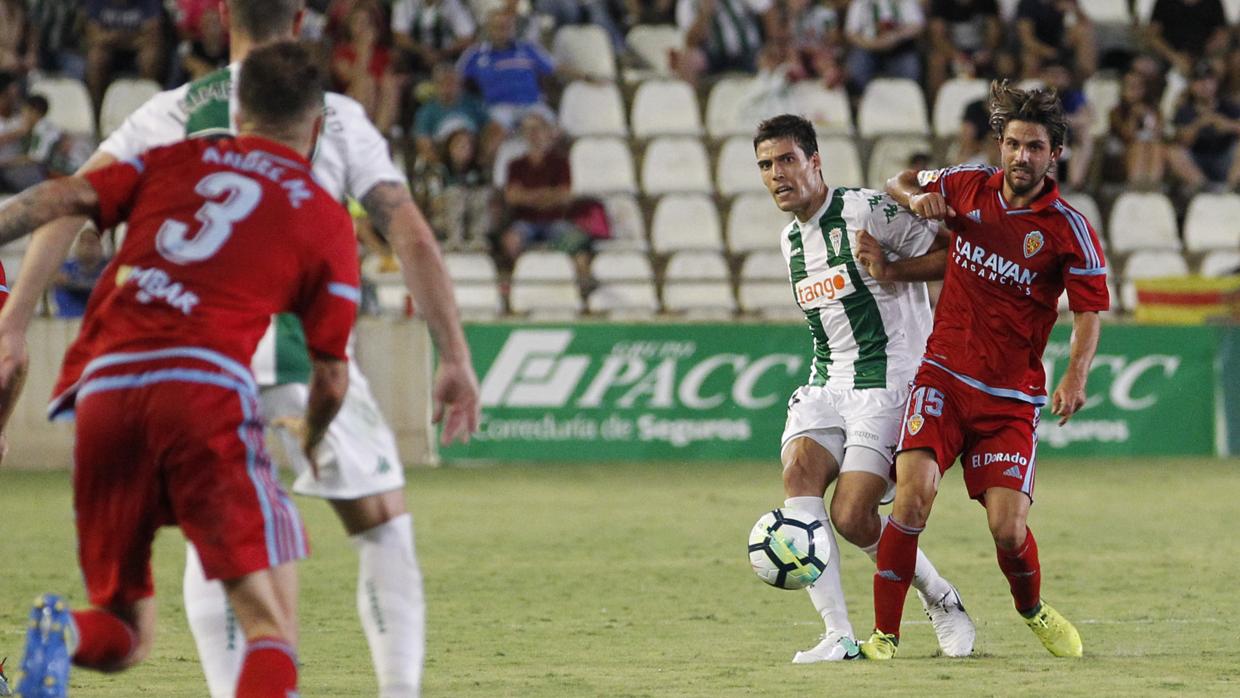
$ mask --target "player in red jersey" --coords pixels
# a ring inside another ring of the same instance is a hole
[[[22,194],[0,211],[0,232],[27,232],[63,215],[91,215],[103,230],[127,219],[127,238],[90,298],[80,335],[67,353],[50,409],[52,416],[76,410],[74,498],[80,564],[92,609],[70,613],[60,598],[45,595],[33,610],[19,691],[28,696],[64,696],[69,663],[102,670],[126,669],[149,653],[155,622],[150,560],[152,538],[160,525],[178,524],[197,549],[208,577],[222,580],[248,645],[236,696],[288,696],[296,692],[296,561],[306,555],[305,535],[296,508],[280,486],[265,452],[255,379],[246,366],[273,313],[294,311],[303,323],[313,365],[304,449],[310,460],[347,390],[347,343],[359,299],[359,272],[352,223],[344,209],[314,182],[307,159],[322,121],[322,71],[308,48],[285,41],[254,51],[240,69],[240,136],[181,142],[87,174],[49,182]],[[0,390],[8,386],[24,360],[24,333],[37,299],[67,253],[74,235],[38,234],[33,238],[22,274],[0,316]]]
[[[1001,570],[1007,577],[1016,608],[1049,651],[1056,656],[1082,656],[1082,643],[1074,626],[1041,600],[1037,545],[1026,524],[1033,491],[1039,411],[1047,402],[1042,354],[1057,313],[1057,300],[1066,289],[1075,320],[1068,370],[1051,398],[1051,408],[1064,422],[1084,404],[1086,380],[1099,337],[1099,312],[1109,308],[1103,247],[1088,221],[1060,198],[1056,183],[1048,175],[1062,151],[1066,127],[1062,105],[1054,91],[1013,89],[1005,83],[991,84],[990,121],[1000,141],[1003,169],[964,165],[939,171],[907,171],[889,181],[887,191],[898,202],[924,218],[944,220],[952,232],[947,271],[923,361],[910,392],[897,459],[897,491],[890,523],[880,539],[874,585],[876,630],[861,650],[870,659],[890,659],[896,652],[904,603],[913,572],[918,538],[928,519],[942,473],[960,456],[969,495],[985,507]]]

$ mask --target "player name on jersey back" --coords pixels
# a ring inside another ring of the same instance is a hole
[[[809,276],[795,284],[796,300],[803,309],[826,307],[831,302],[842,299],[852,294],[855,290],[846,265],[842,264],[829,268],[822,272]]]
[[[298,164],[290,163],[294,170],[290,173],[289,168],[278,165],[283,159],[266,151],[256,150],[243,154],[233,151],[221,152],[212,146],[203,151],[202,160],[203,164],[220,164],[234,169],[259,175],[281,186],[287,193],[290,205],[294,208],[299,208],[302,202],[313,197],[313,193],[307,186],[304,170]]]

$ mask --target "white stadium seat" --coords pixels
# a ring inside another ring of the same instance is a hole
[[[669,260],[664,272],[664,279],[668,282],[697,281],[725,281],[729,279],[730,275],[727,263],[722,254],[718,251],[696,250],[682,250],[674,253]]]
[[[865,185],[866,179],[856,144],[853,139],[841,137],[819,138],[819,147],[824,177],[830,186],[860,187]]]
[[[862,137],[873,137],[891,134],[930,134],[923,92],[918,82],[903,78],[876,78],[867,85],[862,96],[857,118],[857,127]]]
[[[741,266],[740,277],[742,281],[749,281],[762,280],[767,281],[778,280],[787,285],[789,278],[789,271],[788,266],[779,250],[760,250],[747,255]]]
[[[954,137],[959,133],[965,109],[971,102],[987,99],[989,92],[989,81],[983,79],[967,78],[950,78],[940,87],[934,103],[933,119],[934,135],[939,138]]]
[[[570,148],[569,155],[572,178],[572,190],[574,194],[589,194],[636,193],[637,189],[635,171],[629,147],[622,139],[609,137],[589,137],[576,139]]]
[[[887,179],[908,168],[909,158],[916,153],[932,153],[932,146],[926,138],[917,136],[888,136],[879,139],[870,154],[869,175],[867,179],[869,187],[880,191],[884,189]],[[831,185],[836,183],[827,180]]]
[[[641,183],[643,192],[648,195],[658,195],[670,193],[713,193],[707,151],[699,139],[686,137],[661,137],[653,140],[647,147],[643,157]]]
[[[730,318],[735,312],[736,304],[730,284],[726,282],[703,282],[665,283],[663,290],[664,307],[670,312],[681,313],[689,317],[718,319]]]
[[[485,283],[494,284],[497,276],[494,262],[490,255],[479,253],[457,252],[449,252],[444,254],[444,261],[450,278],[456,283]]]
[[[44,95],[49,103],[48,119],[59,128],[70,133],[96,135],[94,111],[88,91],[81,81],[71,78],[48,78],[44,77],[34,82],[29,89],[32,94]]]
[[[623,103],[619,89],[613,84],[596,84],[583,81],[574,81],[568,85],[561,98],[559,113],[560,123],[566,132],[573,137],[590,136],[627,136],[627,130]]]
[[[1214,250],[1208,253],[1202,258],[1198,272],[1203,276],[1214,277],[1229,276],[1235,274],[1240,274],[1240,250],[1234,249],[1227,250]]]
[[[1088,0],[1085,7],[1091,21],[1098,24],[1114,24],[1127,25],[1131,23],[1132,18],[1128,0]]]
[[[513,272],[513,282],[567,282],[576,280],[575,266],[569,256],[563,252],[548,250],[532,250],[522,254],[517,258]]]
[[[747,192],[766,192],[756,161],[752,138],[747,136],[735,136],[728,139],[720,150],[716,168],[715,185],[719,193],[724,196],[731,196]]]
[[[129,115],[160,91],[160,85],[152,80],[142,79],[119,78],[112,81],[106,89],[101,107],[100,122],[101,136],[106,137],[122,124]]]
[[[596,254],[591,263],[591,273],[594,279],[601,282],[619,282],[638,281],[653,282],[654,274],[649,258],[644,252],[601,252]]]
[[[717,139],[732,136],[752,135],[756,124],[749,123],[745,106],[746,101],[753,89],[755,79],[750,77],[728,77],[720,80],[710,89],[706,105],[706,124],[708,135]]]
[[[728,214],[726,234],[729,249],[735,253],[747,252],[757,250],[779,250],[779,234],[791,219],[790,214],[780,211],[766,192],[740,195],[734,200]]]
[[[790,97],[797,113],[802,115],[813,123],[820,137],[828,135],[852,135],[854,128],[847,96],[842,88],[828,90],[816,81],[802,81],[793,85]]]
[[[670,76],[669,52],[674,49],[679,49],[683,44],[679,29],[672,25],[636,25],[626,34],[626,42],[630,49],[645,63],[650,66],[651,71],[657,76],[664,77]]]
[[[651,80],[640,84],[634,96],[631,112],[630,124],[635,138],[645,138],[664,135],[677,135],[700,136],[703,132],[696,94],[690,84],[677,80]]]
[[[803,314],[796,304],[791,285],[786,281],[742,281],[738,289],[739,303],[742,311],[771,319],[804,320]]]
[[[1137,306],[1136,280],[1180,276],[1188,276],[1189,268],[1183,257],[1177,252],[1145,249],[1133,252],[1124,264],[1123,284],[1121,288],[1120,295],[1124,308],[1131,310]]]
[[[596,249],[603,250],[644,250],[648,247],[645,223],[641,208],[633,194],[621,194],[606,195],[603,201],[611,227],[611,239],[595,241]]]
[[[617,77],[614,53],[610,39],[602,28],[592,25],[565,25],[558,29],[553,40],[553,55],[557,63],[577,73],[596,79],[614,81]]]
[[[1101,136],[1107,133],[1109,129],[1109,117],[1111,110],[1119,103],[1121,87],[1118,79],[1102,77],[1095,75],[1087,79],[1084,84],[1083,89],[1087,102],[1093,110],[1093,120],[1090,131],[1093,136]]]
[[[570,318],[578,314],[583,307],[576,283],[518,283],[514,281],[510,295],[510,304],[513,312],[530,315],[537,318],[552,319]]]
[[[1083,215],[1096,231],[1104,245],[1104,249],[1108,248],[1105,233],[1104,220],[1096,201],[1090,194],[1083,192],[1073,192],[1063,195],[1064,200],[1073,208]]]
[[[1118,254],[1140,249],[1180,250],[1181,246],[1177,231],[1174,209],[1169,199],[1161,193],[1124,192],[1114,201],[1108,226],[1111,249]]]
[[[1240,194],[1230,193],[1202,193],[1196,195],[1190,202],[1185,219],[1183,233],[1187,251],[1197,252],[1215,249],[1240,249]]]
[[[655,208],[651,226],[652,249],[659,254],[685,249],[723,250],[723,244],[718,209],[711,197],[699,194],[683,195],[668,195],[660,199]]]
[[[588,297],[588,308],[591,313],[607,315],[610,319],[638,319],[647,318],[658,313],[660,309],[655,287],[651,281],[642,282],[606,282],[599,285]]]
[[[499,315],[502,311],[502,301],[496,284],[466,283],[454,284],[454,295],[459,310],[462,316],[467,319],[491,319]]]

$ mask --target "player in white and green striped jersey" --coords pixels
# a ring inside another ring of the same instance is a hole
[[[754,141],[757,165],[777,207],[795,217],[781,233],[780,245],[788,265],[793,298],[804,313],[812,340],[813,360],[808,382],[791,396],[781,447],[786,507],[804,510],[821,520],[833,543],[827,569],[807,591],[826,628],[817,646],[795,654],[795,664],[852,659],[859,656],[840,580],[839,553],[832,528],[874,560],[885,517],[879,517],[878,506],[893,485],[891,466],[909,387],[932,324],[925,281],[942,277],[946,260],[945,246],[939,241],[936,225],[909,214],[880,191],[827,186],[813,125],[799,116],[781,115],[760,123]],[[919,550],[914,583],[946,656],[965,656],[972,652],[975,631],[957,592]],[[829,517],[824,497],[830,483],[836,482]]]

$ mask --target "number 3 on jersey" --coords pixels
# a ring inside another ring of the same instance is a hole
[[[162,224],[156,235],[156,248],[163,257],[174,263],[183,265],[203,261],[216,254],[232,233],[234,224],[247,218],[258,205],[262,197],[262,186],[253,179],[231,172],[215,172],[201,179],[195,187],[195,192],[207,200],[194,216],[202,224],[194,235],[187,235],[190,225],[170,219]]]

